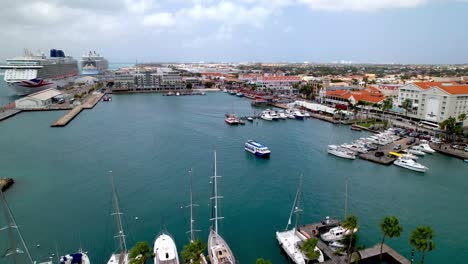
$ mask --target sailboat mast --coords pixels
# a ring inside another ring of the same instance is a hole
[[[123,231],[123,228],[121,218],[121,214],[119,207],[117,195],[115,187],[115,180],[113,174],[112,176],[112,185],[113,195],[114,211],[113,215],[115,215],[115,219],[117,224],[118,231],[118,235],[114,236],[119,238],[119,243],[120,255],[119,260],[124,258],[127,251],[127,247],[125,239],[125,235]]]
[[[299,220],[299,213],[301,210],[299,206],[300,206],[300,199],[302,188],[302,174],[300,177],[299,185],[297,193],[297,197],[295,211],[295,229],[297,233],[298,224]]]
[[[192,187],[192,170],[191,168],[189,172],[190,182],[190,241],[191,243],[194,242],[194,231],[193,227],[194,223],[193,214],[193,204]]]
[[[9,230],[10,242],[12,247],[13,248],[9,250],[14,250],[13,254],[15,254],[15,263],[19,263],[18,254],[22,252],[20,250],[16,245],[15,240],[13,236],[13,229],[14,227],[17,231],[18,235],[25,251],[28,259],[31,264],[32,264],[36,263],[33,261],[28,248],[23,238],[14,218],[12,213],[4,196],[3,192],[0,187],[0,198],[1,198],[8,226],[4,228],[0,229],[2,230],[6,228],[10,229]],[[9,255],[12,253],[6,253]]]
[[[214,230],[217,234],[218,232],[218,202],[217,183],[217,162],[216,151],[214,151],[214,215]]]

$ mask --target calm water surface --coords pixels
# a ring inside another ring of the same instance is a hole
[[[213,149],[218,151],[218,171],[222,177],[219,184],[220,195],[224,196],[220,213],[225,217],[220,226],[220,230],[241,263],[252,263],[259,257],[270,259],[274,263],[288,263],[275,240],[275,231],[285,228],[300,174],[304,176],[304,211],[300,220],[302,224],[320,220],[328,215],[343,218],[345,177],[349,177],[349,213],[358,216],[360,227],[360,243],[369,246],[378,243],[381,237],[378,225],[383,216],[396,215],[404,226],[403,236],[388,242],[409,259],[410,253],[408,242],[410,231],[418,225],[431,225],[435,231],[436,250],[428,254],[427,263],[444,263],[449,256],[452,263],[464,263],[468,255],[464,233],[468,235],[466,193],[468,186],[468,165],[459,160],[438,154],[429,155],[419,160],[431,169],[424,175],[393,166],[384,166],[361,160],[351,161],[337,158],[326,153],[327,144],[348,142],[361,137],[366,133],[351,131],[347,126],[339,126],[313,119],[302,121],[293,120],[251,123],[237,127],[229,127],[223,121],[224,114],[232,109],[243,116],[254,112],[248,100],[221,93],[210,93],[206,96],[178,97],[165,97],[154,94],[125,95],[113,96],[113,102],[101,102],[92,110],[85,110],[65,128],[50,128],[50,124],[61,116],[62,112],[23,113],[0,124],[0,161],[1,175],[16,178],[17,184],[6,193],[12,209],[35,258],[45,258],[55,251],[55,244],[61,254],[74,251],[81,246],[88,251],[93,263],[105,263],[115,246],[113,239],[115,229],[112,216],[110,169],[114,170],[129,245],[142,240],[152,241],[161,230],[166,229],[175,237],[179,251],[188,241],[189,216],[186,208],[181,208],[188,203],[188,169],[193,168],[193,184],[194,198],[200,205],[195,211],[196,227],[202,231],[196,235],[206,241],[209,229],[210,210],[208,205],[211,192],[210,178],[213,170]],[[267,144],[273,152],[270,160],[258,159],[242,150],[244,142],[252,138]],[[0,244],[6,244],[6,236],[0,236]]]

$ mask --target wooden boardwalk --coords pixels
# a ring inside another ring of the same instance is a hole
[[[387,263],[412,264],[411,263],[411,262],[396,251],[386,244],[384,242],[382,252]],[[380,256],[380,250],[381,244],[379,243],[370,248],[369,248],[359,251],[360,257],[361,255],[361,260],[374,260],[374,258],[377,262],[374,263],[379,263],[378,260],[379,260]]]
[[[88,97],[84,103],[78,106],[77,106],[68,112],[63,116],[51,125],[51,127],[63,127],[65,126],[79,114],[82,110],[87,109],[92,109],[101,99],[104,95],[105,94],[99,93],[94,93]]]

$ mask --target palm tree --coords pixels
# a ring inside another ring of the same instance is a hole
[[[421,263],[422,264],[424,264],[424,260],[426,252],[432,251],[435,247],[436,246],[434,241],[433,240],[434,234],[432,229],[428,226],[420,226],[415,229],[411,234],[410,239],[410,245],[414,247],[417,250],[422,252]]]
[[[200,254],[204,252],[206,248],[206,245],[200,240],[195,240],[195,241],[185,246],[181,254],[182,258],[182,263],[186,264],[190,263],[194,263],[196,264],[201,263],[201,261]]]
[[[318,242],[317,238],[311,237],[313,238],[308,239],[303,245],[302,243],[301,249],[306,255],[309,260],[313,260],[318,258],[320,256],[320,252],[315,250]]]
[[[460,122],[464,122],[467,118],[467,117],[466,113],[461,113],[460,115],[459,113],[458,119]]]
[[[132,264],[143,264],[145,263],[148,256],[151,251],[150,246],[149,248],[148,242],[144,241],[145,242],[139,242],[131,249],[129,254],[130,262]]]
[[[443,121],[439,124],[440,128],[444,130],[446,134],[446,139],[449,140],[451,135],[454,134],[455,134],[457,125],[456,123],[456,119],[452,117],[449,117],[449,118]]]
[[[262,258],[260,258],[256,260],[256,264],[272,264],[270,260],[266,260]]]
[[[391,238],[400,236],[403,229],[399,222],[397,218],[393,216],[388,216],[384,218],[383,218],[380,224],[380,228],[383,234],[381,245],[380,254],[380,261],[382,261],[382,257],[383,245],[386,237],[390,237]]]
[[[405,111],[405,114],[407,118],[408,116],[408,111],[412,109],[412,100],[407,98],[408,99],[405,99],[402,103],[402,107]]]
[[[347,217],[346,218],[342,223],[342,227],[350,231],[349,239],[350,238],[349,240],[347,252],[347,263],[349,264],[351,261],[351,257],[353,245],[354,230],[359,228],[358,224],[358,220],[356,216],[351,215]]]

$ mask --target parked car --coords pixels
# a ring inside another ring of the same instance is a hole
[[[58,100],[58,104],[62,104],[65,103],[65,99],[63,98],[59,98]]]
[[[413,144],[417,141],[416,140],[415,138],[412,138],[405,144],[409,145]]]
[[[468,152],[468,147],[465,147],[464,151],[467,152]]]
[[[403,147],[399,144],[396,145],[392,148],[395,150],[401,150],[401,147]]]
[[[376,158],[377,157],[381,157],[384,156],[384,152],[381,152],[379,151],[374,154]]]
[[[412,132],[408,135],[411,137],[415,137],[419,136],[419,133],[417,132]]]

